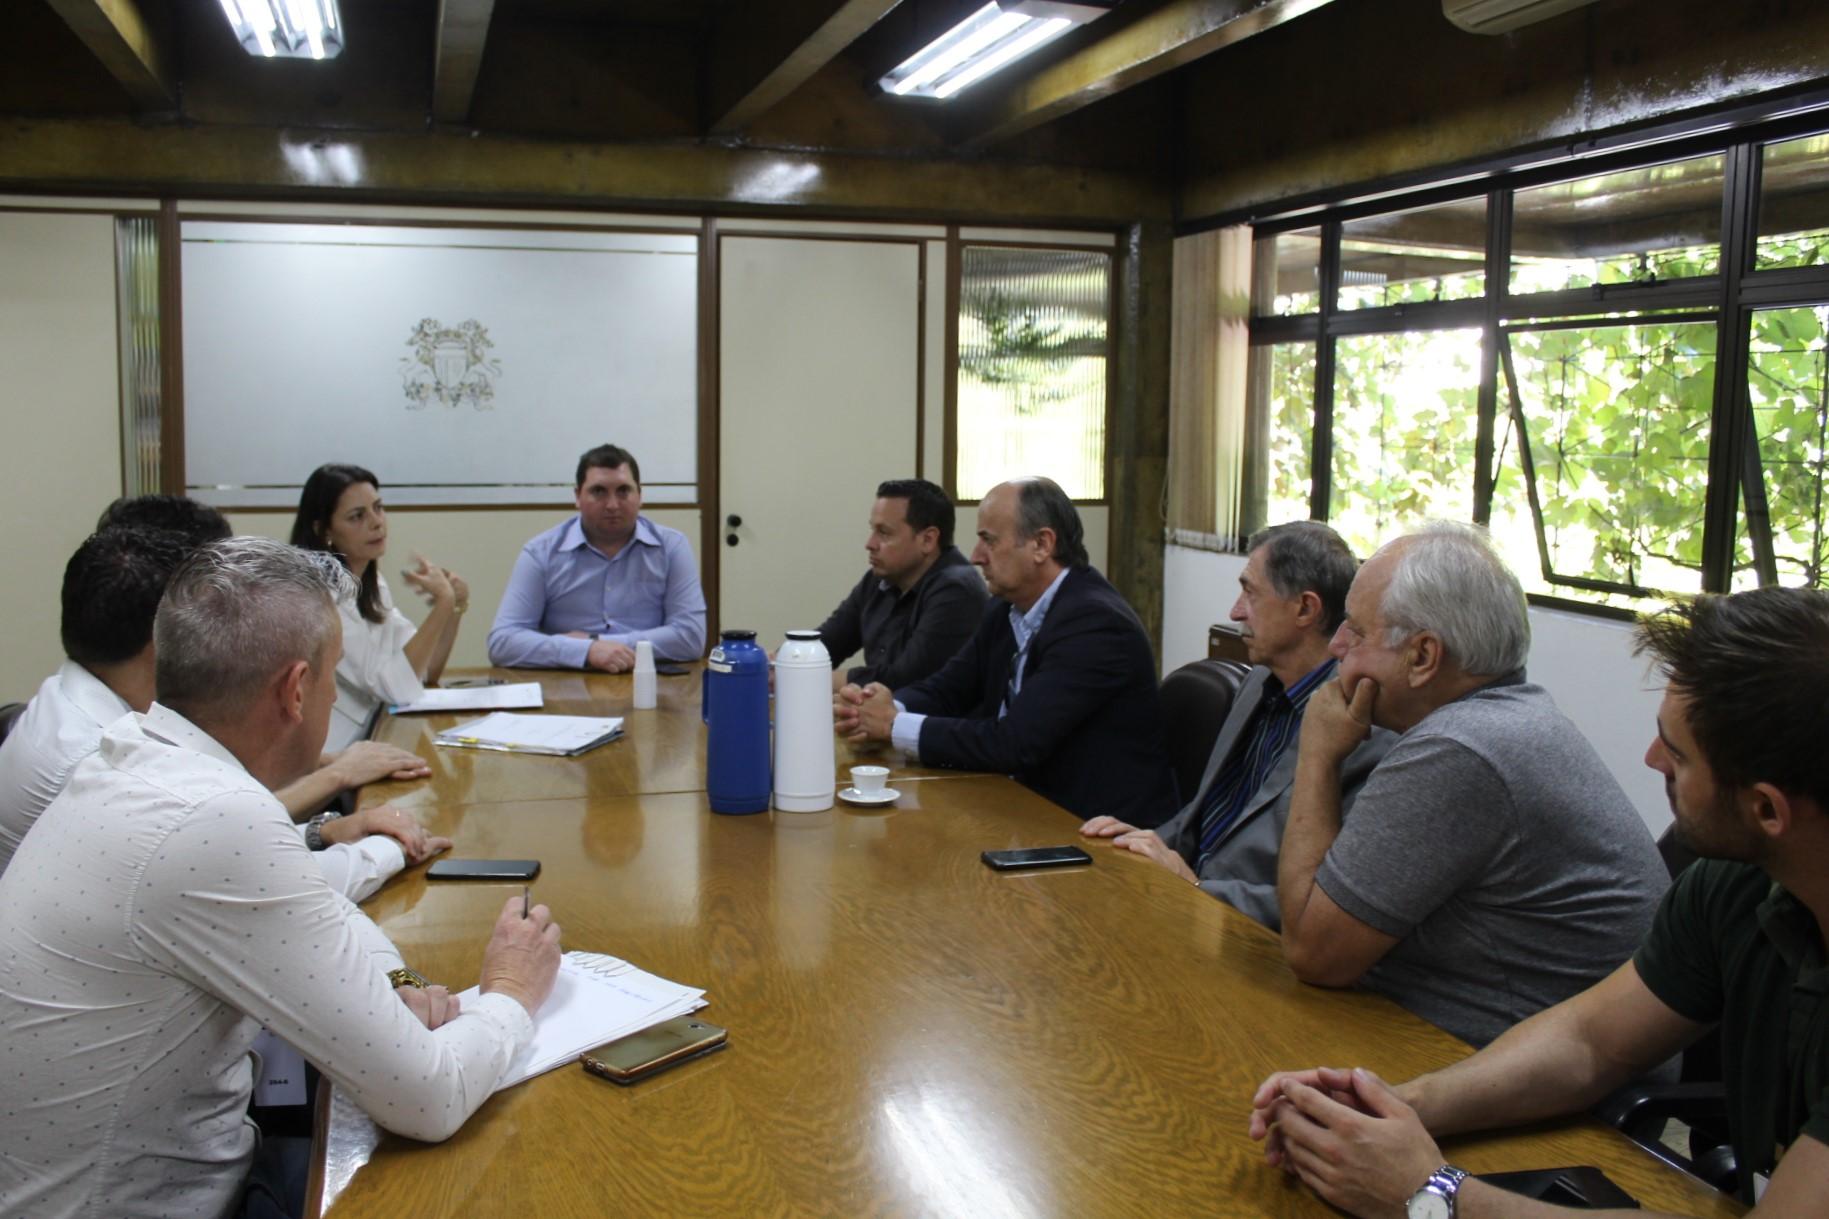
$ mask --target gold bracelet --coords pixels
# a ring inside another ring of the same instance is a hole
[[[428,988],[430,984],[426,978],[415,970],[409,967],[402,967],[389,971],[386,975],[391,985],[396,988],[405,986],[423,990]]]

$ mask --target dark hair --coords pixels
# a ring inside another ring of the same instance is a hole
[[[1262,529],[1248,540],[1247,555],[1264,549],[1264,568],[1271,584],[1280,597],[1293,599],[1310,590],[1318,596],[1323,608],[1322,628],[1330,637],[1345,618],[1345,599],[1358,569],[1358,560],[1339,534],[1326,524],[1315,521],[1294,521]]]
[[[613,444],[603,444],[589,450],[580,457],[576,471],[575,488],[582,488],[589,470],[593,468],[611,469],[626,465],[638,489],[642,485],[639,465],[635,457],[627,451]]]
[[[1079,568],[1088,566],[1090,562],[1083,538],[1083,526],[1071,500],[1057,483],[1045,477],[1035,476],[1017,481],[1017,535],[1019,539],[1033,538],[1043,527],[1054,531],[1055,541],[1052,557],[1064,567]]]
[[[1728,788],[1744,788],[1763,781],[1808,798],[1829,812],[1829,769],[1821,749],[1829,730],[1829,591],[1771,587],[1730,595],[1705,595],[1642,618],[1638,626],[1635,653],[1650,655],[1673,689],[1690,699],[1688,723],[1718,782]]]
[[[67,657],[83,665],[116,664],[137,656],[151,640],[156,612],[170,577],[199,545],[178,532],[144,526],[120,525],[98,531],[83,542],[66,564],[61,591],[61,639]]]
[[[105,509],[96,525],[97,532],[115,526],[141,526],[167,530],[184,536],[197,546],[232,536],[233,531],[227,519],[215,508],[182,495],[149,494],[139,496],[118,498]]]
[[[954,545],[955,511],[952,500],[941,487],[925,479],[898,479],[881,482],[876,490],[876,497],[906,500],[906,519],[911,528],[918,533],[930,527],[938,528],[940,548],[944,549]]]
[[[380,490],[379,480],[371,471],[355,465],[330,463],[317,467],[305,482],[290,536],[291,545],[302,549],[334,553],[327,537],[329,522],[343,493],[352,485],[367,483]],[[361,576],[356,592],[356,609],[365,620],[377,623],[386,620],[379,594],[379,563],[370,563]],[[339,554],[345,568],[349,567],[347,557]]]

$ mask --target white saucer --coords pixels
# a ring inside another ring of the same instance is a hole
[[[850,804],[865,806],[875,806],[893,803],[900,795],[894,788],[885,788],[878,792],[868,794],[850,786],[838,791],[837,796],[840,800]]]

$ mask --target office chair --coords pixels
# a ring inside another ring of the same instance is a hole
[[[0,743],[3,743],[17,720],[24,711],[27,704],[23,703],[7,703],[0,706]]]
[[[1611,1094],[1594,1112],[1596,1117],[1613,1126],[1656,1157],[1723,1192],[1733,1194],[1738,1187],[1738,1170],[1729,1136],[1719,1031],[1712,1031],[1683,1052],[1679,1081],[1671,1085],[1640,1081]],[[1673,881],[1698,857],[1676,839],[1672,827],[1659,838],[1657,846]],[[1671,1118],[1689,1126],[1689,1157],[1685,1157],[1665,1146],[1660,1137]]]
[[[1165,726],[1165,744],[1183,799],[1190,799],[1198,790],[1211,750],[1250,666],[1235,661],[1204,659],[1180,667],[1165,678],[1160,686],[1160,703]]]

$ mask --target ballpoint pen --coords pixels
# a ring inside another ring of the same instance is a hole
[[[523,912],[522,916],[524,920],[529,917],[530,886],[524,886],[523,901]]]

